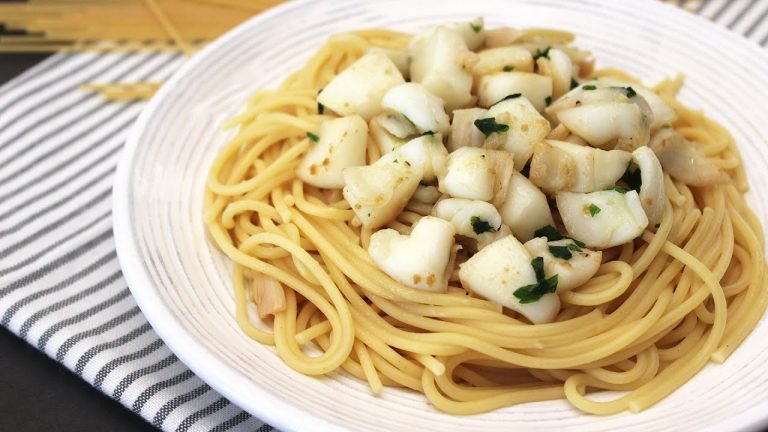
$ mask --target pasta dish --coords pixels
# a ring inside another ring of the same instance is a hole
[[[531,401],[565,399],[584,412],[605,415],[646,409],[680,387],[707,364],[724,362],[762,317],[767,303],[763,229],[743,198],[748,186],[736,145],[725,128],[675,99],[684,81],[679,75],[650,87],[624,71],[597,68],[590,52],[573,45],[572,33],[546,29],[485,28],[482,19],[436,26],[414,35],[378,29],[335,35],[276,89],[258,91],[225,127],[238,129],[211,165],[205,193],[205,219],[212,242],[232,260],[236,320],[243,332],[255,341],[273,346],[285,364],[303,374],[320,377],[340,370],[366,381],[375,395],[392,386],[421,392],[435,408],[453,414],[473,414]],[[609,402],[588,397],[601,389],[621,392]]]

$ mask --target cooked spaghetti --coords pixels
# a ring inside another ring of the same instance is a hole
[[[674,99],[683,82],[678,76],[649,89],[627,74],[613,70],[595,70],[589,53],[571,46],[572,34],[548,30],[483,29],[481,21],[438,27],[416,37],[382,29],[336,35],[276,89],[259,91],[227,126],[240,128],[212,164],[205,194],[205,218],[212,241],[233,261],[237,324],[253,340],[273,346],[285,364],[303,374],[321,376],[342,369],[367,382],[375,395],[392,386],[421,392],[437,409],[454,414],[474,414],[521,403],[564,398],[582,411],[602,415],[647,409],[685,383],[709,362],[723,363],[760,320],[768,303],[762,228],[743,198],[748,185],[735,143],[725,128]],[[589,399],[588,393],[603,390],[623,392],[608,402]],[[444,66],[448,78],[435,87],[432,72]],[[424,161],[416,150],[436,143]],[[344,155],[333,154],[333,144],[344,148]],[[367,70],[364,62],[386,62]],[[518,196],[528,189],[530,200]]]

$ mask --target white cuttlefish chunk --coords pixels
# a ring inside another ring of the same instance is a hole
[[[372,234],[368,248],[368,252],[371,258],[381,270],[397,281],[414,288],[430,291],[441,292],[447,290],[447,269],[454,241],[455,230],[451,223],[437,217],[425,216],[414,224],[410,235],[403,235],[392,229],[383,229]]]
[[[538,283],[532,264],[533,257],[523,245],[513,235],[508,235],[486,246],[465,262],[460,264],[459,277],[464,288],[469,290],[487,299],[517,312],[529,319],[534,324],[552,322],[560,309],[560,302],[556,293],[547,293],[534,302],[522,303],[514,294],[518,289]]]
[[[606,248],[620,245],[639,237],[648,225],[648,219],[644,211],[638,195],[635,191],[622,192],[615,190],[606,190],[588,193],[559,192],[556,196],[557,206],[569,236],[580,241],[591,247]]]
[[[537,237],[523,244],[533,256],[541,256],[544,260],[544,271],[547,278],[558,275],[557,291],[559,292],[571,290],[582,285],[594,276],[600,267],[602,256],[602,251],[595,251],[579,246],[573,239],[564,239],[548,242],[547,237]]]
[[[380,52],[371,52],[361,57],[329,82],[318,96],[318,102],[342,116],[357,114],[368,121],[382,111],[381,104],[382,98],[389,89],[405,82],[404,78],[395,65],[386,55]]]
[[[503,223],[508,225],[515,237],[523,241],[527,241],[533,238],[536,230],[554,223],[547,199],[543,192],[522,174],[515,172],[510,179],[505,199],[499,208]]]
[[[462,147],[449,154],[447,168],[444,174],[438,177],[440,192],[449,194],[453,197],[475,200],[488,201],[492,199],[494,195],[495,173],[492,162],[488,156],[487,150],[473,147]]]
[[[477,240],[479,249],[510,233],[509,229],[502,225],[501,217],[497,209],[489,202],[456,198],[450,198],[439,201],[433,209],[433,215],[450,222],[454,225],[457,234]]]
[[[419,133],[434,132],[444,134],[449,132],[450,125],[449,118],[445,110],[443,101],[421,85],[416,83],[405,83],[392,88],[384,96],[381,104],[384,109],[401,114],[409,122],[416,128]]]
[[[360,116],[353,115],[351,116],[325,121],[321,124],[318,134],[318,142],[310,148],[297,168],[297,176],[303,181],[314,186],[324,188],[341,188],[345,185],[342,173],[344,168],[365,165],[366,145],[368,126]]]

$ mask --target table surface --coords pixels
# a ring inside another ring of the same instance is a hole
[[[49,432],[66,431],[108,431],[112,432],[133,431],[157,431],[150,424],[72,373],[62,365],[49,358],[4,328],[0,326],[0,431],[45,431]],[[42,60],[46,55],[26,54],[1,54],[0,59],[0,85]]]

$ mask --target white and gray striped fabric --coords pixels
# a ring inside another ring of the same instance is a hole
[[[104,102],[97,96],[79,90],[81,84],[89,82],[164,80],[184,61],[180,55],[140,53],[104,54],[56,54],[0,88],[0,323],[160,429],[184,431],[269,431],[273,428],[239,409],[200,380],[175,357],[156,335],[133,300],[121,273],[112,236],[111,190],[114,171],[127,132],[144,104]],[[764,46],[768,45],[768,0],[690,0],[670,2],[708,17]]]

